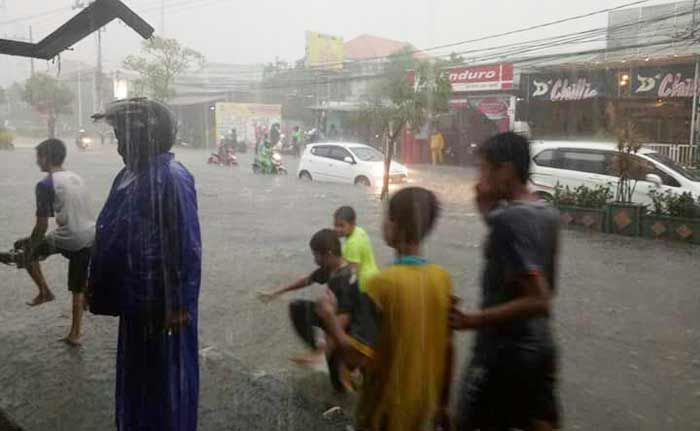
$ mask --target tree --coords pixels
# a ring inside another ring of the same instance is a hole
[[[406,49],[391,56],[384,70],[384,77],[378,81],[371,94],[366,101],[366,107],[358,113],[359,119],[376,125],[380,136],[384,137],[385,151],[384,177],[381,198],[385,199],[388,194],[390,168],[396,142],[402,131],[406,126],[419,128],[425,125],[434,115],[447,111],[449,98],[451,94],[451,85],[447,76],[441,72],[439,65],[417,61],[413,58],[411,49]]]
[[[181,46],[177,40],[154,36],[142,43],[142,56],[130,55],[123,62],[123,68],[136,72],[140,75],[140,79],[135,82],[136,86],[133,92],[133,96],[148,96],[160,101],[165,102],[176,94],[172,87],[175,77],[195,67],[201,67],[205,61],[204,56],[195,50]]]
[[[624,108],[615,108],[610,102],[605,109],[609,124],[612,129],[617,141],[617,153],[611,159],[609,168],[613,174],[619,178],[614,196],[617,203],[628,204],[633,201],[633,197],[638,181],[644,179],[647,173],[653,170],[649,163],[638,157],[636,155],[641,148],[645,138],[634,122],[630,112],[626,112]]]
[[[62,114],[68,114],[72,112],[72,103],[75,96],[65,84],[46,74],[40,73],[36,73],[27,80],[22,91],[22,98],[27,103],[36,111],[47,118],[48,132],[49,137],[55,137],[55,130],[57,117]]]

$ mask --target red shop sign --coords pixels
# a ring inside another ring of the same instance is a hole
[[[486,65],[450,68],[445,71],[451,83],[454,92],[464,92],[494,90],[509,90],[513,88],[513,64],[497,64],[495,65]]]

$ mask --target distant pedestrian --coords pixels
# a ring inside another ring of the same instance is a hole
[[[293,129],[292,138],[293,147],[294,151],[296,157],[301,157],[304,148],[303,139],[302,133],[299,126],[295,126]]]
[[[328,132],[328,138],[332,140],[335,139],[337,139],[339,136],[339,132],[335,124],[331,124],[330,128]]]
[[[451,369],[451,345],[448,318],[453,284],[449,275],[442,267],[429,263],[421,254],[422,242],[433,229],[439,214],[438,202],[433,192],[420,188],[404,188],[391,198],[384,223],[384,234],[387,244],[396,251],[396,263],[368,281],[363,312],[353,313],[350,328],[361,328],[355,332],[345,330],[336,315],[336,300],[330,292],[318,303],[319,315],[334,344],[339,346],[343,363],[352,368],[359,367],[363,368],[363,380],[356,410],[356,429],[365,431],[390,431],[425,430],[432,425],[445,425]]]
[[[356,267],[357,272],[359,276],[359,284],[361,289],[365,288],[369,279],[373,276],[379,273],[371,241],[366,231],[361,227],[357,225],[357,217],[353,208],[348,206],[344,206],[337,209],[334,215],[334,227],[339,237],[345,238],[342,248],[342,254],[343,258]]]
[[[117,176],[98,220],[95,247],[90,273],[90,308],[93,313],[120,316],[116,372],[116,423],[118,431],[164,430],[171,431],[196,431],[199,383],[197,322],[201,267],[201,241],[194,179],[184,166],[175,160],[170,150],[176,138],[174,115],[163,104],[145,99],[130,99],[113,103],[102,116],[113,127],[118,140],[118,151],[126,165]]]
[[[55,254],[60,254],[68,260],[68,288],[72,294],[72,319],[70,331],[63,341],[72,346],[80,345],[82,315],[84,306],[84,295],[87,285],[88,270],[91,250],[95,235],[95,220],[85,181],[77,174],[64,169],[63,165],[67,152],[65,144],[60,140],[51,138],[41,142],[36,148],[36,160],[41,171],[47,174],[36,186],[36,221],[30,236],[15,242],[15,249],[21,252],[15,257],[15,262],[18,266],[26,269],[39,290],[38,295],[27,305],[37,306],[55,299],[45,279],[39,262]],[[55,218],[56,228],[48,232],[49,218]],[[4,263],[9,263],[9,259],[3,259]]]
[[[433,165],[443,164],[444,160],[444,156],[445,142],[444,138],[442,134],[438,129],[434,129],[431,135],[430,140],[430,145],[432,160]]]
[[[513,133],[503,133],[488,140],[479,148],[480,175],[477,191],[477,203],[489,229],[482,283],[482,305],[480,311],[466,313],[454,308],[450,317],[452,328],[459,330],[476,330],[476,337],[471,360],[466,370],[456,413],[457,429],[461,431],[517,429],[539,431],[556,429],[559,425],[559,413],[556,395],[556,349],[549,320],[556,283],[559,218],[556,210],[537,200],[528,190],[530,152],[528,139]]]

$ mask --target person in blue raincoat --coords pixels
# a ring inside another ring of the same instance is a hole
[[[94,314],[119,315],[119,333],[116,372],[116,426],[119,431],[194,431],[197,427],[199,381],[197,325],[198,319],[198,300],[201,272],[201,244],[194,179],[184,166],[175,160],[170,150],[176,138],[176,124],[169,109],[160,103],[143,98],[115,102],[95,118],[103,118],[114,128],[118,143],[118,151],[126,166],[115,178],[110,194],[97,220],[96,238],[90,272],[89,293],[90,309]]]

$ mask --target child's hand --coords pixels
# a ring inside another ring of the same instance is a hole
[[[257,295],[258,299],[262,302],[266,304],[276,299],[279,295],[275,292],[259,292]]]
[[[450,328],[454,330],[465,330],[474,329],[478,327],[478,317],[474,314],[469,314],[462,311],[458,308],[456,303],[453,303],[448,316]]]

